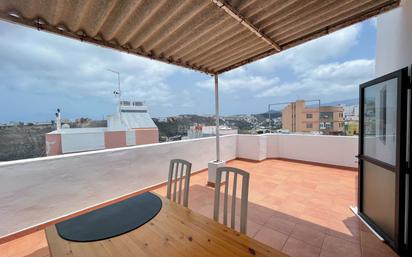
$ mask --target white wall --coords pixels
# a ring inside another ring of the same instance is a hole
[[[62,153],[70,153],[86,151],[98,150],[105,149],[105,144],[104,131],[97,131],[99,132],[76,133],[62,133],[61,137]]]
[[[377,43],[376,54],[375,73],[376,77],[389,73],[406,66],[410,67],[412,63],[412,0],[403,0],[401,3],[401,7],[380,15],[377,19]]]
[[[107,150],[23,160],[0,163],[0,238],[10,233],[57,218],[126,194],[166,181],[170,160],[174,158],[183,158],[193,163],[192,170],[195,171],[207,168],[207,163],[215,157],[215,138],[204,138],[191,140]],[[237,139],[236,135],[221,137],[221,153],[223,159],[228,160],[236,158]]]
[[[308,135],[284,135],[272,135],[268,136],[268,157],[275,158],[285,158],[327,164],[350,167],[357,168],[357,160],[355,156],[358,154],[358,138],[355,136],[330,136]]]
[[[357,168],[357,160],[355,156],[358,154],[358,137],[334,136],[304,135],[288,134],[272,134],[270,135],[261,135],[257,136],[245,135],[238,135],[238,157],[253,160],[262,160],[268,158],[283,158],[322,163]]]
[[[258,160],[260,161],[265,159],[268,157],[266,156],[267,142],[266,135],[238,135],[238,139],[237,142],[238,146],[237,151],[237,157],[239,158],[243,158],[253,160]]]

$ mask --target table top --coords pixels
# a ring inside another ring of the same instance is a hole
[[[50,226],[45,229],[50,250],[52,257],[66,256],[79,257],[87,256],[90,257],[120,256],[124,257],[133,256],[168,256],[223,256],[227,257],[236,256],[260,256],[287,257],[287,255],[210,219],[178,204],[172,202],[167,199],[160,197],[163,203],[163,207],[156,217],[146,224],[139,228],[122,235],[108,239],[99,241],[83,243],[73,242],[62,239],[58,234],[55,226]]]

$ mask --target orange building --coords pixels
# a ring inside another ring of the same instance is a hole
[[[344,128],[343,107],[339,106],[320,106],[312,107],[314,106],[307,107],[304,100],[298,100],[289,104],[282,110],[282,128],[290,131],[291,132],[307,132],[318,131],[322,132],[326,134],[339,134],[343,133]]]

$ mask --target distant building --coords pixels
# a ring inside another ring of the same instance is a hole
[[[191,126],[187,132],[187,137],[184,137],[184,139],[189,139],[207,137],[216,135],[216,126],[205,126],[201,124],[196,124],[192,126]],[[219,134],[222,135],[238,134],[238,130],[225,126],[220,126],[219,129]]]
[[[308,132],[319,131],[325,134],[342,134],[344,127],[343,111],[343,107],[339,106],[333,106],[307,107],[304,100],[299,100],[289,104],[282,110],[282,129],[290,131],[291,133],[296,132]]]
[[[20,124],[18,122],[10,121],[6,123],[5,126],[16,126]]]
[[[354,121],[358,121],[359,119],[359,105],[343,105],[344,113],[344,120],[347,121],[351,120]]]
[[[349,106],[343,105],[344,111],[344,134],[349,136],[358,135],[359,131],[359,105],[347,105]]]
[[[130,101],[120,101],[120,112],[116,114],[107,117],[107,127],[87,128],[65,128],[65,124],[61,125],[60,115],[59,112],[56,122],[57,126],[57,130],[51,132],[46,135],[46,153],[48,156],[69,153],[97,150],[121,147],[154,143],[158,143],[159,139],[158,129],[149,114],[147,108],[142,102]]]
[[[345,135],[350,136],[358,135],[359,131],[359,122],[357,121],[349,120],[344,122],[344,127]]]

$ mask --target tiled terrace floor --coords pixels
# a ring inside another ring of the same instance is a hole
[[[248,235],[264,243],[282,251],[293,257],[372,257],[397,256],[386,245],[382,243],[363,226],[350,210],[349,206],[356,205],[357,172],[340,169],[279,160],[267,160],[258,163],[236,160],[227,164],[250,172],[249,206],[248,219]],[[21,238],[0,246],[0,257],[38,257],[49,256],[43,230],[34,234]],[[213,188],[207,187],[207,172],[202,172],[191,177],[191,183],[189,208],[211,218],[213,207]],[[165,196],[166,188],[162,187],[154,191]]]

